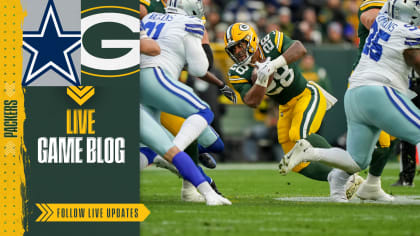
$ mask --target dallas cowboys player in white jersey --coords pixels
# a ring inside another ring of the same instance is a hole
[[[204,197],[208,205],[231,205],[230,201],[216,193],[205,179],[189,156],[183,151],[191,142],[197,138],[213,119],[213,114],[208,105],[193,93],[192,89],[177,80],[183,67],[188,63],[188,72],[194,76],[202,76],[207,73],[208,63],[204,50],[201,45],[201,38],[204,33],[204,27],[200,19],[203,14],[203,7],[200,0],[185,0],[181,1],[170,1],[167,10],[168,14],[152,13],[143,18],[143,27],[147,30],[150,37],[158,42],[161,49],[160,55],[153,57],[141,53],[140,90],[140,100],[141,104],[140,115],[140,138],[142,143],[148,146],[166,159],[174,164],[183,178],[191,182]],[[161,110],[187,119],[176,137],[172,141],[156,121]]]
[[[320,161],[339,168],[332,176],[333,180],[331,184],[331,196],[335,201],[347,202],[344,187],[349,175],[364,169],[368,166],[381,129],[394,136],[407,141],[415,145],[420,143],[420,110],[410,101],[414,94],[409,89],[408,77],[412,66],[418,73],[420,69],[420,23],[420,0],[389,0],[384,6],[373,24],[365,44],[360,62],[349,80],[350,84],[344,99],[348,130],[347,139],[347,152],[339,148],[325,149],[313,148],[303,140],[298,142],[292,151],[287,155],[289,168],[304,160]],[[381,200],[383,193],[380,189],[380,185],[371,185],[364,182],[356,193],[360,199]]]

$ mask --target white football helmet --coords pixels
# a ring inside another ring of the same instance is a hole
[[[169,0],[168,4],[166,8],[166,12],[169,13],[181,14],[185,15],[198,17],[200,20],[204,15],[204,11],[203,7],[202,0]]]
[[[418,26],[420,25],[420,0],[389,0],[387,6],[387,12],[390,17],[413,25]]]

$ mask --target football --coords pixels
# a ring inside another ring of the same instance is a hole
[[[252,72],[252,74],[251,79],[253,84],[254,84],[257,78],[257,72],[258,68],[256,66]],[[268,82],[267,86],[268,88],[271,83],[274,77],[274,72],[270,77]]]

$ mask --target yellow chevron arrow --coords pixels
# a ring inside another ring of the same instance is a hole
[[[36,220],[36,222],[44,222],[48,220],[53,213],[53,212],[46,204],[42,204],[36,203],[35,205],[41,210],[41,214]]]
[[[94,95],[95,91],[95,90],[93,86],[70,86],[68,87],[67,88],[67,95],[72,98],[75,102],[81,106],[89,99]]]

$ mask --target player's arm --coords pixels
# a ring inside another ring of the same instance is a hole
[[[158,43],[152,39],[147,36],[146,32],[143,28],[143,24],[141,21],[140,32],[140,53],[142,53],[151,56],[155,56],[160,54],[160,47]]]
[[[140,40],[140,53],[142,53],[151,56],[155,56],[160,54],[160,48],[158,43],[152,39],[148,38],[144,38]]]
[[[263,100],[266,92],[267,88],[256,84],[254,84],[245,95],[244,97],[243,95],[243,102],[247,105],[253,108],[257,108]]]
[[[286,64],[280,65],[278,65],[277,69],[287,64],[290,64],[295,62],[304,56],[307,52],[307,51],[303,44],[299,41],[295,41],[282,55],[284,58],[286,62]]]
[[[404,58],[407,64],[408,65],[414,68],[417,73],[420,74],[420,49],[418,48],[411,48],[404,50],[403,54],[404,56]]]
[[[144,19],[142,18],[148,14],[148,12],[147,7],[145,6],[150,6],[150,1],[148,0],[140,0],[140,19]]]
[[[380,8],[372,8],[368,10],[363,12],[360,16],[360,20],[363,25],[368,29],[370,29],[376,18],[380,10]]]
[[[264,63],[257,63],[258,68],[257,73],[257,78],[255,84],[263,87],[267,87],[269,78],[272,74],[280,68],[284,66],[295,62],[301,58],[307,53],[306,49],[300,41],[293,41],[289,47],[279,56],[275,58],[270,61],[268,57]]]
[[[201,38],[196,36],[192,34],[187,34],[184,38],[185,51],[186,59],[188,66],[188,71],[191,76],[199,77],[203,77],[206,75],[209,64],[208,60],[204,51],[201,44]]]

